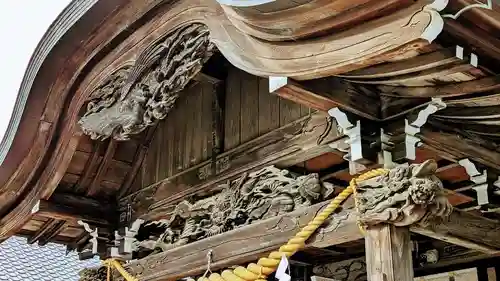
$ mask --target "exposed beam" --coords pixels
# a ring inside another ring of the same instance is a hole
[[[92,179],[92,175],[96,170],[98,168],[100,157],[101,159],[100,152],[103,142],[101,141],[94,141],[93,150],[91,155],[85,166],[84,171],[82,175],[76,185],[76,191],[79,192],[77,191],[85,192],[88,188],[91,183]]]
[[[44,246],[45,245],[58,235],[64,228],[66,224],[66,221],[62,220],[56,220],[56,221],[49,231],[46,232],[38,241],[40,246]]]
[[[45,241],[42,243],[46,244],[47,241],[51,238],[52,238],[60,232],[65,223],[66,222],[61,220],[55,219],[49,219],[45,224],[40,227],[40,228],[34,235],[27,239],[27,244],[32,244],[38,241]]]
[[[274,93],[281,97],[310,108],[326,112],[330,109],[335,107],[339,107],[353,113],[371,120],[379,120],[379,106],[380,100],[367,91],[363,91],[360,87],[338,78],[328,78],[318,79],[310,81],[298,82],[285,78],[279,78],[284,80],[282,86],[273,91]]]
[[[104,206],[96,201],[88,198],[69,195],[63,195],[59,194],[54,196],[49,200],[39,200],[38,202],[32,210],[32,214],[50,218],[75,222],[82,219],[83,221],[98,225],[110,225],[110,221],[106,218],[113,216],[111,206]]]
[[[410,87],[396,86],[377,86],[384,94],[391,94],[402,97],[411,97],[413,98],[418,97],[420,98],[439,97],[443,98],[448,97],[452,97],[465,95],[473,93],[477,93],[491,91],[500,89],[500,75],[497,75],[464,82],[435,86]]]
[[[141,281],[156,280],[161,276],[162,280],[174,280],[189,276],[195,276],[202,273],[206,270],[206,254],[211,249],[214,259],[211,265],[211,270],[217,270],[233,265],[253,261],[283,244],[309,222],[327,202],[324,202],[280,216],[257,222],[251,225],[182,246],[129,263],[126,267],[127,271],[133,275],[141,271]],[[308,241],[308,247],[325,247],[335,244],[357,240],[363,237],[356,223],[356,217],[353,210],[353,203],[351,199],[344,206],[344,210],[335,216],[328,226],[319,230],[317,234]]]
[[[417,233],[443,241],[486,253],[495,254],[500,252],[500,241],[498,238],[500,234],[500,225],[498,221],[492,220],[455,209],[453,213],[448,217],[447,221],[442,223],[432,224],[426,227],[412,227],[410,231]]]
[[[465,158],[469,158],[475,162],[500,170],[500,153],[482,147],[473,141],[461,136],[457,134],[442,132],[435,132],[427,129],[423,129],[420,135],[421,139],[428,148],[432,149],[443,158],[455,161]]]
[[[133,164],[131,170],[128,172],[119,192],[118,199],[128,194],[135,178],[136,177],[141,166],[147,153],[150,144],[158,125],[159,124],[155,124],[147,130],[141,142],[138,147],[138,148],[134,157]]]
[[[206,255],[208,250],[213,250],[214,262],[212,266],[212,271],[236,264],[251,262],[282,245],[313,217],[327,202],[319,204],[283,215],[258,222],[254,224],[179,247],[132,262],[127,266],[127,270],[133,274],[141,271],[141,281],[154,280],[160,276],[166,280],[173,280],[188,276],[196,276],[206,271]],[[439,225],[412,227],[411,231],[480,251],[490,254],[500,249],[500,241],[496,238],[500,236],[500,227],[496,221],[455,210],[451,215],[448,220]],[[362,239],[362,235],[357,224],[357,215],[353,208],[353,202],[349,200],[343,205],[344,209],[336,215],[307,242],[307,247],[322,248]],[[466,225],[469,231],[462,231]]]
[[[206,161],[135,193],[123,198],[121,206],[126,206],[128,202],[139,202],[140,205],[132,205],[135,212],[134,216],[149,220],[160,218],[173,209],[178,202],[190,196],[209,195],[218,184],[240,175],[244,172],[254,171],[270,165],[278,165],[284,163],[292,165],[304,160],[309,159],[333,150],[328,144],[340,137],[337,127],[332,119],[324,113],[314,113],[250,141],[217,156],[216,161],[216,170],[213,174],[212,167],[213,159]],[[138,197],[146,197],[139,200]]]
[[[116,150],[118,144],[116,140],[112,138],[110,138],[105,154],[100,164],[96,174],[92,182],[87,191],[87,195],[92,196],[96,195],[99,191],[100,187],[100,184],[104,175],[108,169],[109,165],[110,165]]]

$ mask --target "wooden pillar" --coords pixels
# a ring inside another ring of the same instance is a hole
[[[411,246],[409,227],[397,227],[391,224],[380,224],[378,225],[369,227],[366,231],[365,241],[366,253],[367,273],[369,281],[413,281],[412,247]]]
[[[410,239],[410,227],[424,225],[432,221],[439,222],[450,215],[453,209],[446,198],[442,184],[434,174],[438,165],[433,161],[427,161],[421,164],[405,166],[403,165],[395,167],[389,172],[379,177],[373,178],[358,182],[357,191],[355,195],[358,203],[357,207],[360,214],[358,220],[366,226],[365,244],[366,252],[366,264],[368,281],[413,281],[412,245]]]

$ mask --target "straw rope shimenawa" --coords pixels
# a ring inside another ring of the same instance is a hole
[[[266,281],[267,276],[273,273],[277,268],[283,255],[290,257],[297,252],[305,247],[305,242],[348,197],[356,191],[357,181],[362,181],[386,174],[389,170],[380,168],[369,171],[351,180],[349,186],[338,195],[312,220],[298,233],[276,251],[271,252],[267,257],[260,258],[257,263],[249,263],[247,267],[239,266],[232,270],[226,269],[220,274],[216,273],[212,273],[208,276],[199,277],[198,281]],[[110,280],[110,272],[111,267],[115,267],[118,272],[124,277],[126,281],[139,281],[138,279],[130,275],[122,266],[118,260],[114,259],[107,259],[104,263],[108,268],[108,281]]]

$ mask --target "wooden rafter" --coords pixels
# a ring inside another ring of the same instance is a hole
[[[64,220],[54,219],[49,219],[34,235],[29,238],[28,238],[27,242],[28,244],[32,244],[38,241],[42,244],[44,245],[45,244],[62,230],[66,222]]]
[[[117,141],[112,138],[109,141],[106,151],[97,171],[97,172],[90,186],[87,191],[87,195],[89,196],[93,196],[97,194],[99,190],[100,186],[100,184],[104,175],[107,171],[110,165],[116,150],[118,144]]]
[[[316,110],[325,111],[335,107],[340,107],[360,116],[373,120],[379,120],[378,106],[379,102],[378,98],[368,96],[358,88],[356,88],[350,83],[337,78],[329,78],[303,82],[297,82],[286,78],[286,83],[273,92],[283,98]]]
[[[100,157],[101,159],[100,152],[102,145],[103,147],[103,142],[99,141],[95,141],[93,146],[93,150],[91,155],[85,166],[83,174],[81,176],[78,181],[76,185],[76,190],[79,191],[86,191],[91,183],[92,181],[92,175],[96,170],[98,168]]]
[[[39,238],[38,242],[40,246],[44,246],[45,245],[58,235],[61,231],[63,231],[65,226],[67,222],[64,220],[54,220],[56,221],[49,231],[46,232],[43,236]]]
[[[75,222],[82,220],[93,224],[106,226],[110,225],[110,221],[107,217],[113,214],[111,205],[106,206],[94,200],[87,198],[70,195],[56,195],[49,200],[39,200],[32,212],[33,215],[37,215],[49,218]]]
[[[120,189],[119,193],[118,198],[120,198],[129,193],[134,180],[137,175],[145,157],[147,153],[150,144],[155,132],[156,132],[156,128],[158,124],[156,124],[148,129],[141,141],[137,149],[133,162],[131,170],[128,172],[126,177]]]

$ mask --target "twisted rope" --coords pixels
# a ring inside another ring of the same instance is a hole
[[[204,275],[197,280],[200,281],[266,281],[267,276],[273,273],[277,268],[283,255],[288,258],[305,247],[305,241],[312,236],[315,232],[338,207],[352,194],[356,192],[357,182],[367,180],[377,176],[383,175],[387,173],[388,169],[374,169],[363,174],[351,180],[349,186],[338,195],[311,221],[300,231],[278,250],[272,252],[266,257],[259,259],[257,263],[249,263],[247,267],[239,266],[232,270],[224,270],[221,274],[213,273],[206,277],[207,272],[210,270],[209,266]],[[116,259],[109,259],[104,262],[109,266],[114,266],[123,277],[128,281],[139,281],[135,277],[131,276],[121,265]],[[358,202],[354,201],[357,209]],[[363,230],[361,225],[359,229]]]

